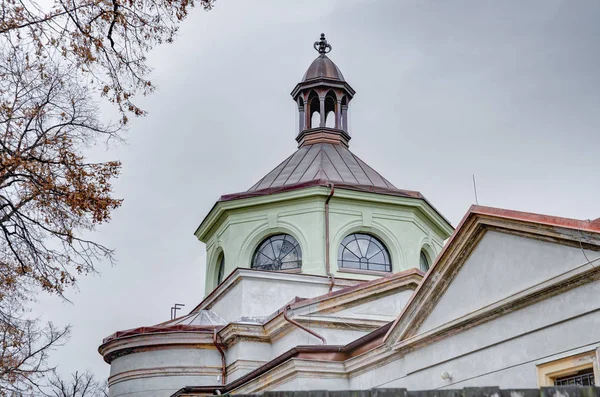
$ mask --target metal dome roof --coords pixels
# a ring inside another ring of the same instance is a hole
[[[340,70],[334,62],[324,54],[321,54],[314,60],[303,77],[302,82],[305,82],[309,80],[321,78],[326,78],[338,80],[345,81],[343,76]]]

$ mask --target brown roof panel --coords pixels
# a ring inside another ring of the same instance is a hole
[[[275,189],[318,180],[324,180],[336,183],[359,186],[368,188],[372,187],[393,190],[398,190],[391,183],[353,154],[343,145],[327,143],[315,143],[317,144],[303,146],[285,161],[274,169],[247,191],[256,192],[266,189]]]

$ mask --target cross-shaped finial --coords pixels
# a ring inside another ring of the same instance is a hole
[[[332,48],[332,47],[327,41],[324,33],[322,33],[319,41],[316,41],[313,46],[320,54],[325,54],[330,52]]]

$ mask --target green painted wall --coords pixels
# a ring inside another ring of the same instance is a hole
[[[305,189],[271,195],[217,203],[196,232],[196,236],[207,245],[207,262],[206,293],[210,293],[216,286],[216,267],[221,251],[225,257],[225,276],[238,267],[250,267],[253,253],[262,240],[271,234],[288,233],[295,237],[301,246],[303,258],[302,273],[325,276],[325,226],[324,204],[330,189],[323,187],[313,187]],[[374,235],[384,242],[391,256],[393,273],[419,266],[419,254],[423,248],[432,262],[453,230],[452,227],[423,200],[337,189],[330,203],[330,257],[331,269],[335,277],[366,280],[378,277],[377,275],[349,273],[339,269],[337,264],[338,248],[343,238],[352,232],[364,232]]]

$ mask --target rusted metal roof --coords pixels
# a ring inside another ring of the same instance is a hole
[[[319,143],[311,145],[303,146],[249,189],[248,192],[255,192],[265,189],[271,189],[307,183],[314,181],[328,181],[348,185],[380,188],[388,190],[399,191],[395,186],[342,145],[338,145],[326,143]]]
[[[183,332],[187,331],[192,332],[211,331],[216,328],[219,329],[228,323],[215,313],[208,310],[200,310],[184,316],[151,326],[140,327],[117,332],[103,339],[104,344],[116,339],[138,335],[146,334],[170,332]]]

